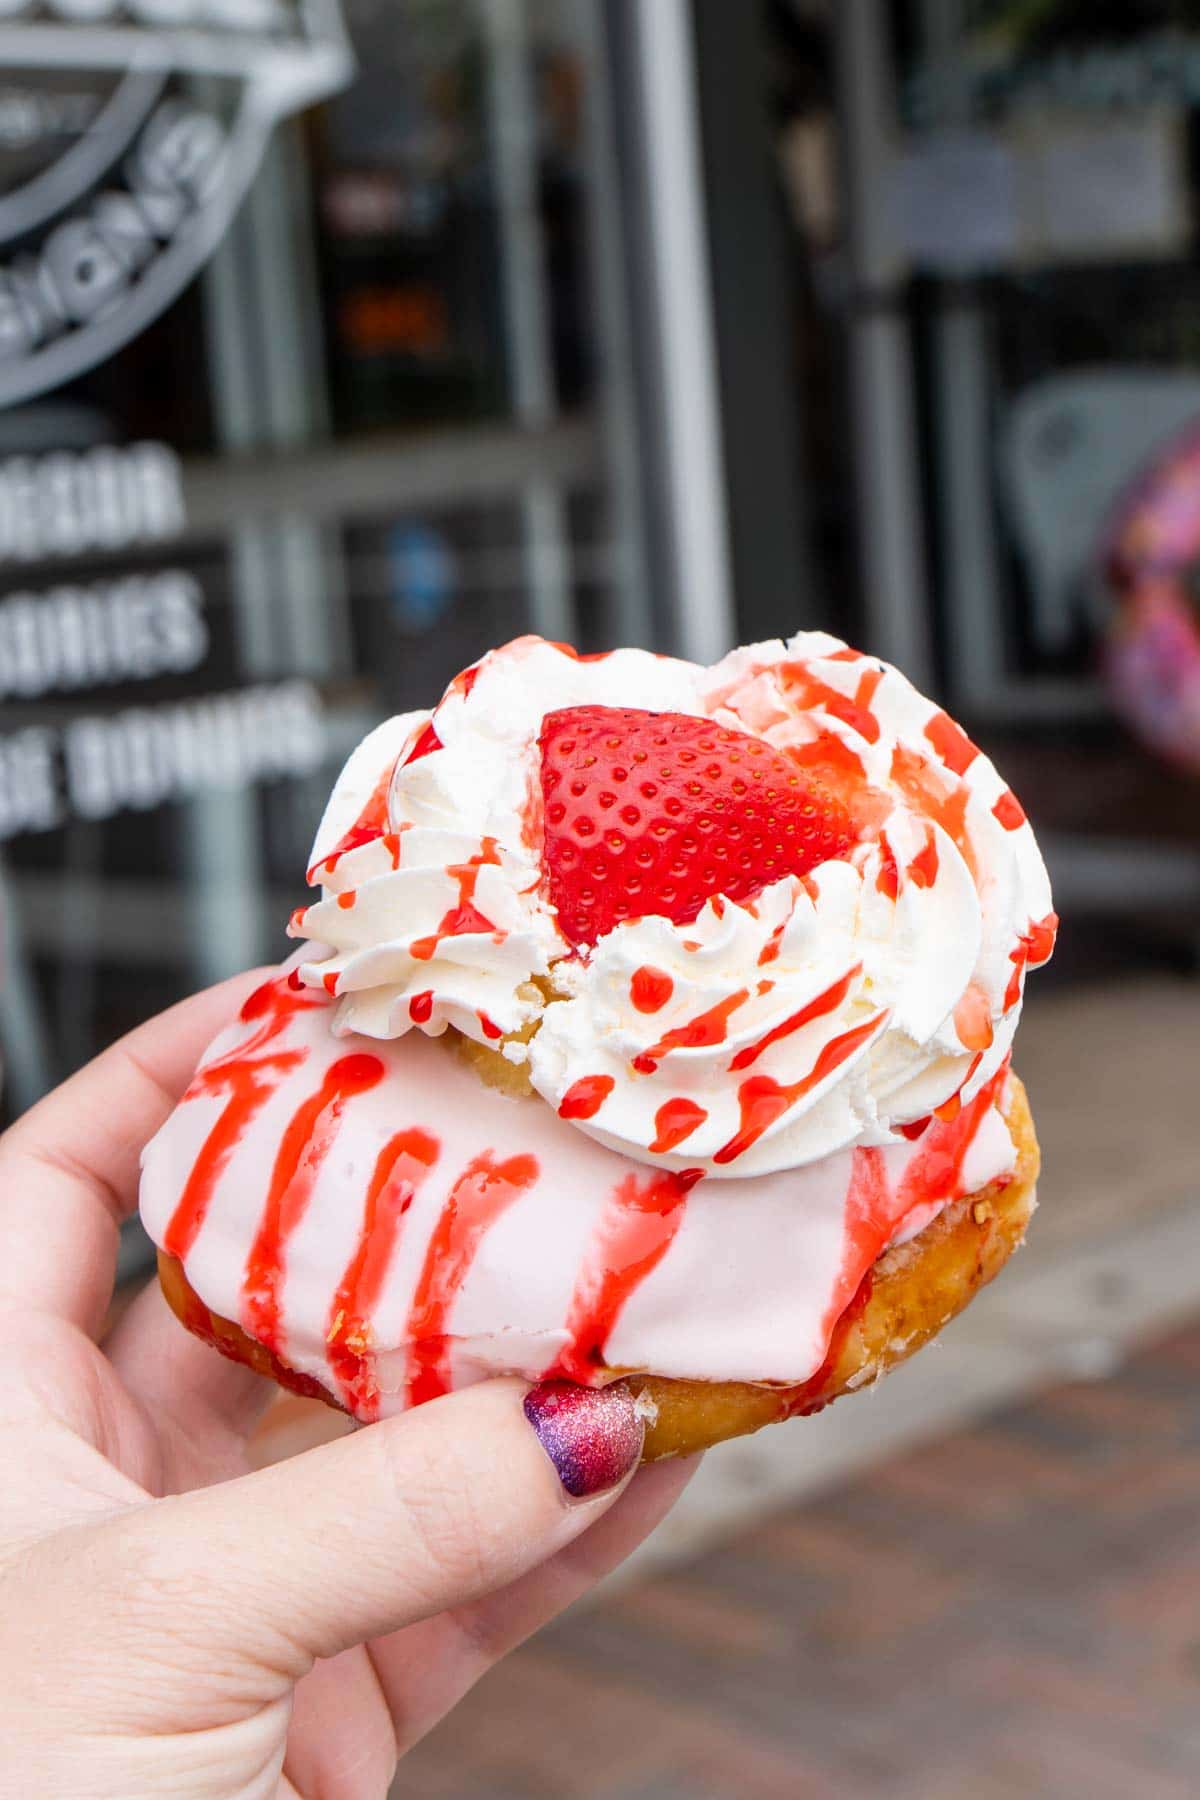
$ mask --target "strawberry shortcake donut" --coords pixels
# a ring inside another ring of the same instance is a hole
[[[319,829],[308,879],[321,895],[291,920],[300,948],[214,1044],[178,1109],[145,1152],[141,1205],[168,1298],[186,1325],[229,1355],[369,1422],[498,1373],[602,1384],[624,1376],[642,1396],[648,1458],[685,1453],[822,1405],[871,1380],[936,1333],[1020,1244],[1033,1207],[1038,1156],[1029,1110],[1009,1063],[1027,972],[1049,959],[1057,926],[1042,860],[1021,805],[965,734],[894,669],[819,633],[741,649],[711,670],[629,649],[590,659],[536,638],[518,639],[456,678],[435,710],[392,719],[351,756]]]

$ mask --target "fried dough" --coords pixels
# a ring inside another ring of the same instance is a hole
[[[611,1377],[624,1376],[645,1403],[647,1426],[644,1461],[689,1455],[787,1418],[815,1413],[839,1397],[869,1385],[937,1335],[997,1273],[1022,1241],[1034,1207],[1040,1154],[1023,1085],[1011,1079],[1005,1113],[1017,1150],[1017,1165],[1012,1175],[950,1205],[915,1238],[884,1253],[871,1268],[835,1330],[826,1361],[813,1377],[797,1387],[671,1379],[646,1371],[610,1370]],[[340,1405],[318,1381],[293,1370],[232,1322],[211,1312],[195,1293],[178,1261],[160,1252],[159,1273],[166,1299],[189,1330],[231,1359],[252,1368],[291,1391]]]

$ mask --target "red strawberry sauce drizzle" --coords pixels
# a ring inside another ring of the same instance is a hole
[[[321,873],[332,874],[343,856],[367,844],[383,839],[392,857],[394,869],[399,866],[399,836],[389,832],[389,802],[392,784],[398,767],[406,767],[443,747],[432,719],[423,729],[407,753],[386,765],[358,817],[328,855],[316,863],[308,872],[308,882],[313,886]]]
[[[815,1020],[836,1010],[848,996],[851,986],[862,972],[862,965],[858,964],[816,998],[790,1017],[774,1027],[755,1043],[743,1049],[730,1062],[730,1072],[736,1073],[752,1065],[771,1046]]]
[[[933,1120],[933,1115],[928,1115],[905,1124],[898,1124],[893,1127],[901,1137],[910,1142],[919,1139],[929,1127]]]
[[[559,1116],[566,1120],[585,1121],[594,1117],[614,1090],[616,1080],[607,1074],[581,1077],[564,1094],[558,1108]]]
[[[246,1042],[200,1069],[187,1090],[186,1100],[226,1094],[226,1105],[202,1145],[164,1235],[163,1248],[181,1261],[189,1254],[204,1223],[220,1177],[251,1124],[283,1080],[307,1058],[305,1048],[271,1049],[294,1016],[326,1003],[308,990],[295,988],[289,979],[275,978],[254,991],[241,1008],[240,1021],[258,1026]]]
[[[823,710],[827,715],[848,725],[869,744],[878,743],[881,733],[879,724],[869,707],[883,678],[882,671],[873,668],[863,674],[853,699],[814,676],[804,663],[777,664],[777,676],[786,698],[800,712]]]
[[[1003,1065],[967,1105],[961,1106],[955,1117],[945,1120],[935,1116],[934,1122],[921,1138],[919,1150],[907,1167],[899,1187],[893,1230],[916,1205],[937,1201],[948,1203],[963,1195],[963,1164],[985,1117],[1001,1096],[1009,1075],[1010,1063],[1007,1058]]]
[[[961,780],[950,780],[925,758],[899,743],[893,751],[891,774],[893,784],[915,811],[939,825],[959,850],[973,877],[978,878],[977,860],[966,822],[966,812],[970,791]]]
[[[873,1269],[869,1266],[856,1291],[831,1331],[825,1360],[813,1376],[803,1384],[802,1392],[790,1400],[785,1416],[789,1418],[810,1416],[821,1411],[829,1402],[825,1391],[838,1365],[843,1348],[852,1330],[867,1308],[874,1286]]]
[[[308,879],[311,885],[323,870],[331,874],[343,856],[358,848],[380,839],[387,831],[389,823],[388,804],[391,786],[397,763],[392,761],[386,766],[359,816],[328,855],[315,864],[308,872]]]
[[[598,664],[607,660],[613,653],[609,651],[586,653],[581,653],[573,646],[568,643],[549,639],[549,646],[557,650],[574,662],[581,664]]]
[[[1052,912],[1042,920],[1031,925],[1025,939],[1028,949],[1028,966],[1039,967],[1049,960],[1053,952],[1059,926],[1058,915]]]
[[[899,893],[899,871],[896,859],[886,832],[881,832],[879,838],[880,864],[876,880],[876,887],[878,891],[893,902],[897,900]]]
[[[1016,947],[1009,955],[1015,967],[1005,995],[1004,1008],[1007,1013],[1021,999],[1023,974],[1026,968],[1038,967],[1048,961],[1053,951],[1059,923],[1058,916],[1051,912],[1043,920],[1030,924],[1028,931],[1019,939]]]
[[[320,1171],[335,1143],[347,1103],[355,1096],[378,1086],[385,1076],[385,1066],[377,1056],[354,1053],[337,1061],[326,1073],[319,1089],[299,1106],[285,1130],[274,1165],[264,1211],[246,1263],[242,1296],[242,1321],[247,1331],[277,1356],[285,1353],[281,1303],[287,1244],[305,1216]]]
[[[954,774],[962,777],[979,755],[978,749],[956,723],[945,712],[938,712],[926,725],[924,735],[944,765]]]
[[[651,1015],[661,1010],[669,1001],[674,991],[674,981],[670,975],[651,966],[641,966],[633,975],[630,986],[631,1002],[636,1009],[644,1014]]]
[[[708,1118],[707,1110],[685,1096],[666,1101],[658,1110],[655,1117],[656,1137],[649,1147],[652,1154],[667,1154],[692,1135]]]
[[[649,1074],[656,1072],[659,1061],[674,1050],[713,1047],[726,1042],[730,1018],[750,997],[749,989],[741,989],[687,1023],[670,1031],[660,1040],[633,1060],[633,1066],[638,1072]]]
[[[846,1312],[865,1273],[872,1267],[882,1247],[896,1230],[895,1202],[889,1183],[882,1150],[876,1147],[858,1147],[853,1152],[850,1184],[844,1208],[844,1245],[842,1262],[822,1327],[827,1337],[831,1338],[838,1321]]]
[[[496,934],[497,928],[475,906],[475,892],[481,870],[486,866],[500,866],[501,860],[496,839],[485,838],[479,853],[464,864],[447,866],[446,874],[459,883],[458,903],[445,914],[435,934],[413,941],[409,948],[410,955],[416,960],[431,960],[443,940],[448,937],[478,934]]]
[[[482,661],[457,674],[447,688],[442,704],[454,696],[465,701],[471,694],[482,671]]]
[[[916,854],[908,864],[906,872],[908,880],[914,885],[924,889],[931,888],[937,880],[939,869],[939,858],[936,839],[932,827],[926,826],[926,841],[921,851]]]
[[[1006,830],[1013,831],[1019,830],[1026,822],[1026,815],[1020,803],[1010,789],[1006,789],[992,808],[993,813],[998,821]]]
[[[967,989],[957,1004],[954,1014],[955,1029],[964,1047],[971,1051],[986,1052],[991,1046],[994,1036],[990,1003],[984,990],[973,982]]]
[[[850,813],[860,833],[866,835],[877,827],[890,809],[886,796],[870,786],[862,757],[833,731],[819,731],[813,740],[803,744],[789,745],[786,754],[799,768],[810,772],[818,785],[839,798]]]
[[[939,1201],[948,1205],[965,1194],[964,1162],[985,1117],[1001,1096],[1009,1072],[1007,1062],[954,1121],[944,1123],[922,1122],[922,1147],[910,1163],[897,1189],[890,1185],[881,1149],[862,1147],[855,1150],[845,1210],[845,1237],[842,1263],[825,1320],[829,1348],[823,1365],[805,1385],[805,1394],[789,1408],[797,1417],[819,1409],[825,1403],[822,1392],[837,1362],[844,1340],[865,1308],[871,1294],[873,1265],[916,1206]]]
[[[701,1178],[701,1171],[691,1170],[676,1174],[652,1175],[643,1181],[633,1173],[624,1178],[609,1199],[590,1242],[566,1317],[568,1344],[546,1378],[593,1384],[608,1342],[620,1316],[634,1293],[660,1264],[670,1248],[682,1222],[688,1193]]]
[[[777,960],[781,953],[783,938],[791,921],[790,918],[782,921],[779,925],[775,927],[770,938],[758,956],[758,967],[764,967]]]
[[[454,1306],[485,1236],[514,1203],[535,1184],[540,1170],[535,1156],[519,1154],[499,1163],[490,1151],[475,1159],[456,1181],[431,1238],[409,1314],[405,1336],[410,1346],[407,1390],[408,1404],[414,1406],[448,1392],[451,1384],[449,1328]]]
[[[327,1338],[331,1366],[347,1407],[360,1419],[374,1418],[378,1412],[378,1392],[368,1359],[370,1320],[382,1293],[400,1236],[401,1225],[419,1189],[441,1155],[438,1139],[418,1127],[397,1133],[380,1152],[368,1187],[358,1241],[337,1289],[330,1310]]]
[[[836,796],[855,823],[861,839],[878,838],[882,859],[877,879],[878,890],[890,899],[897,899],[902,878],[893,850],[881,828],[890,804],[887,797],[869,786],[862,758],[834,732],[821,732],[812,743],[789,746],[788,757],[812,776],[818,787]],[[969,791],[959,779],[949,780],[930,760],[900,744],[893,753],[891,780],[915,812],[942,827],[959,849],[974,875],[977,862],[965,819]],[[794,709],[810,712],[819,710],[851,727],[868,744],[878,743],[881,733],[870,705],[883,677],[879,669],[866,670],[851,698],[814,676],[805,664],[779,664],[776,673],[784,696]],[[949,775],[960,779],[980,753],[961,730],[945,713],[938,713],[927,724],[924,734]],[[919,886],[930,887],[938,874],[937,844],[930,832],[925,845],[902,873]],[[1015,829],[1015,798],[998,802],[997,817]],[[831,660],[859,662],[861,658],[840,653]]]
[[[713,1161],[724,1166],[739,1159],[799,1100],[817,1086],[882,1029],[891,1013],[884,1011],[826,1043],[809,1075],[792,1084],[782,1084],[765,1075],[751,1077],[739,1086],[738,1097],[741,1120],[738,1133],[714,1154]]]
[[[444,748],[432,719],[424,729],[405,758],[403,766],[407,767]]]

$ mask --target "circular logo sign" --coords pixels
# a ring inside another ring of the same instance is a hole
[[[68,382],[112,356],[166,310],[214,252],[257,173],[272,130],[281,119],[337,92],[352,77],[353,59],[337,0],[0,0],[0,407],[15,405]]]

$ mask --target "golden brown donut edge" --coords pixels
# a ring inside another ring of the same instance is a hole
[[[640,1371],[605,1370],[613,1379],[622,1374],[644,1401],[648,1420],[643,1461],[690,1455],[788,1418],[816,1413],[841,1396],[868,1386],[934,1338],[999,1271],[1023,1239],[1034,1208],[1040,1155],[1024,1085],[1011,1078],[1005,1114],[1018,1153],[1015,1173],[953,1204],[911,1241],[885,1252],[871,1268],[835,1330],[827,1360],[810,1380],[796,1387],[672,1379]],[[159,1276],[168,1304],[186,1327],[230,1359],[271,1378],[288,1390],[340,1407],[338,1400],[316,1380],[293,1370],[236,1324],[208,1310],[190,1285],[180,1261],[159,1252]]]

